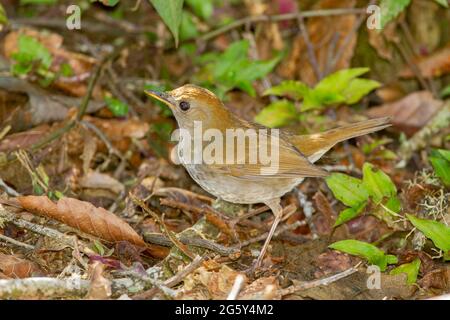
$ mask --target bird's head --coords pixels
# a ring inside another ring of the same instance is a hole
[[[204,128],[210,128],[225,129],[233,126],[233,120],[234,118],[221,101],[215,94],[208,90],[191,84],[188,84],[171,91],[165,92],[158,92],[149,90],[145,91],[146,94],[166,104],[172,111],[178,123],[179,127],[189,129],[194,126],[194,121],[201,121]]]

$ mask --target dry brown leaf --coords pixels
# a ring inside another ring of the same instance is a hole
[[[356,21],[356,15],[345,15],[343,16],[334,16],[311,18],[306,22],[306,26],[311,42],[315,49],[315,54],[319,68],[322,73],[326,71],[330,73],[350,66],[350,61],[353,56],[356,43],[357,33],[353,31]],[[299,34],[294,42],[288,58],[280,66],[279,70],[281,75],[286,78],[297,78],[310,85],[316,84],[318,80],[310,61],[306,44],[301,34]],[[313,9],[322,9],[351,8],[355,7],[356,1],[352,0],[337,1],[335,0],[321,0],[316,3]],[[327,68],[330,58],[330,51],[332,57],[345,46],[339,59],[333,68]],[[337,41],[334,40],[338,32],[339,38]],[[348,35],[350,40],[345,42]]]
[[[414,62],[418,67],[423,77],[428,78],[439,77],[446,74],[450,73],[450,44],[447,44],[447,46],[437,51],[426,57],[418,59]],[[409,67],[400,71],[399,76],[403,78],[415,78],[416,75]]]
[[[24,132],[15,133],[7,136],[0,142],[0,152],[9,152],[13,150],[21,149],[25,149],[30,146],[37,142],[45,136],[49,132],[50,128],[48,125],[43,125]]]
[[[279,292],[280,287],[278,281],[276,277],[270,276],[272,277],[263,277],[256,280],[242,290],[238,296],[239,300],[281,300],[280,290]]]
[[[39,267],[34,263],[28,260],[19,257],[14,255],[8,255],[0,253],[0,273],[9,278],[25,278],[30,277],[34,274],[38,273],[42,273]]]
[[[90,171],[80,179],[79,184],[82,188],[101,189],[109,190],[114,193],[118,194],[122,193],[125,189],[124,185],[120,182],[114,178],[107,174],[102,173],[95,171]]]
[[[378,29],[368,29],[368,35],[369,43],[377,52],[379,56],[390,61],[391,61],[395,47],[391,44],[394,42],[398,42],[400,39],[396,33],[397,24],[393,21],[385,26],[381,33]]]
[[[102,300],[109,299],[112,293],[111,285],[111,281],[107,279],[103,276],[105,265],[100,262],[96,261],[90,266],[91,283],[90,284],[89,290],[85,298],[91,300]]]
[[[143,240],[130,225],[112,213],[102,208],[97,208],[90,203],[71,198],[62,198],[56,203],[52,202],[47,196],[23,196],[17,198],[21,206],[26,210],[39,215],[57,220],[81,231],[111,242],[126,241],[141,247],[146,247],[146,243]]]
[[[91,70],[96,63],[96,60],[85,55],[68,51],[62,47],[63,37],[57,34],[49,32],[40,32],[36,30],[28,28],[24,28],[17,31],[10,32],[4,39],[4,55],[9,59],[17,51],[18,45],[18,40],[20,35],[25,35],[30,36],[36,39],[48,49],[53,58],[53,62],[50,70],[56,73],[60,71],[61,66],[65,63],[69,64],[74,74],[74,75],[69,78],[59,78],[52,84],[56,87],[72,95],[81,97],[86,94],[87,88],[86,80],[89,78]]]
[[[370,117],[384,117],[388,116],[392,118],[391,122],[393,126],[404,132],[408,135],[411,135],[420,129],[439,111],[443,104],[443,101],[434,99],[433,95],[427,91],[421,91],[419,92],[415,92],[396,102],[385,104],[381,106],[370,109],[367,113]]]

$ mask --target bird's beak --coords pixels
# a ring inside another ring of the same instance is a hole
[[[147,90],[143,91],[149,96],[154,98],[162,102],[171,108],[172,108],[173,104],[172,100],[169,94],[165,92],[159,92],[151,90]]]

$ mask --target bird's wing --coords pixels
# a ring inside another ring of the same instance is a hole
[[[314,177],[324,177],[328,175],[328,172],[312,164],[297,148],[280,138],[278,143],[274,144],[270,138],[267,141],[270,152],[264,163],[259,156],[259,145],[246,145],[245,152],[239,158],[239,153],[235,151],[235,161],[231,164],[212,164],[211,167],[221,173],[240,178],[249,178],[253,179],[264,178],[291,178]],[[258,158],[256,163],[249,161],[249,157],[250,153],[258,154]],[[274,148],[278,148],[278,155],[271,153]]]

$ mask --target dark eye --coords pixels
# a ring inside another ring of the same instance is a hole
[[[182,111],[186,111],[189,110],[190,106],[190,104],[189,103],[185,101],[181,101],[179,104],[179,106]]]

